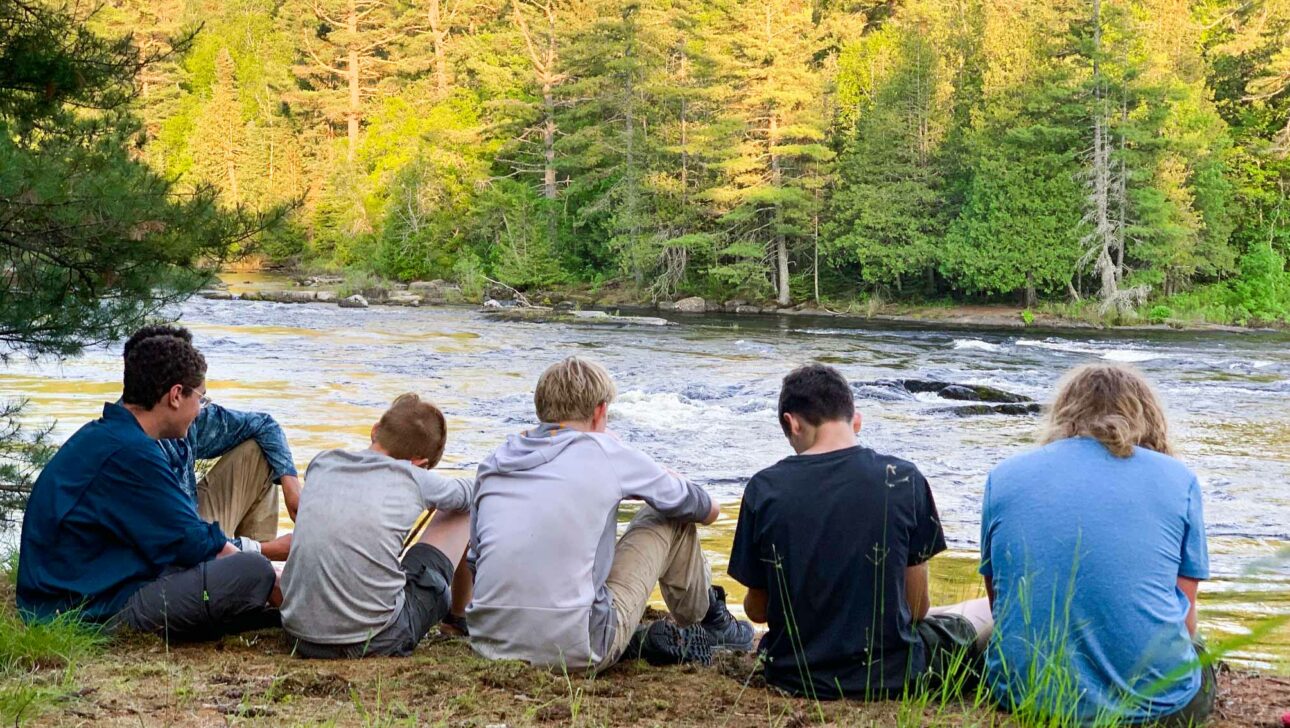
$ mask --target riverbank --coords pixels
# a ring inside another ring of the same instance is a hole
[[[94,647],[67,652],[28,650],[21,661],[0,665],[0,721],[17,726],[285,726],[308,725],[345,726],[654,726],[658,725],[803,727],[809,725],[1039,727],[1033,722],[1018,720],[974,700],[925,697],[875,703],[845,701],[821,703],[785,696],[756,683],[748,656],[727,656],[714,667],[681,666],[658,668],[636,661],[621,664],[593,679],[535,668],[513,661],[490,662],[475,656],[463,639],[428,638],[411,657],[342,661],[307,661],[292,657],[281,631],[261,631],[196,645],[167,644],[159,638],[137,635],[116,637]],[[1277,727],[1283,707],[1290,706],[1290,681],[1254,673],[1223,670],[1212,728]],[[0,593],[4,603],[1,619],[14,620],[12,590],[7,580]]]
[[[426,306],[483,305],[496,301],[494,309],[533,308],[529,314],[508,313],[506,317],[539,321],[577,320],[581,323],[621,324],[625,321],[576,314],[585,311],[601,311],[651,317],[661,313],[680,320],[707,315],[808,317],[834,319],[840,322],[878,322],[895,325],[930,326],[961,330],[1112,331],[1126,332],[1199,331],[1236,333],[1286,331],[1288,327],[1246,327],[1209,323],[1205,321],[1163,318],[1153,321],[1139,319],[1111,322],[1091,305],[1046,304],[1034,310],[1014,306],[937,303],[926,304],[892,303],[872,300],[840,307],[803,303],[788,307],[742,299],[718,301],[695,296],[672,300],[642,301],[637,290],[621,285],[570,287],[550,291],[520,292],[494,283],[475,296],[464,292],[460,286],[441,280],[402,283],[364,279],[352,282],[338,276],[312,276],[241,271],[223,272],[217,285],[202,292],[203,298],[291,303],[327,303],[356,308],[375,306],[418,307]]]

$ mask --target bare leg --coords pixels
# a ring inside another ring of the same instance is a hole
[[[474,574],[464,557],[456,568],[450,590],[451,602],[449,617],[439,624],[440,634],[452,637],[466,637],[467,633],[464,627],[465,612],[472,598]]]
[[[469,566],[463,558],[456,569],[451,587],[452,606],[450,612],[456,616],[464,616],[465,611],[471,600],[473,593],[473,586],[474,576]]]
[[[452,563],[455,570],[460,571],[457,567],[462,563],[469,537],[470,517],[469,512],[453,512],[437,510],[419,539],[418,543],[426,544],[434,547],[444,554]],[[457,580],[454,576],[454,586]]]
[[[980,598],[945,606],[929,608],[928,615],[956,615],[962,617],[970,622],[976,630],[976,647],[983,651],[987,646],[993,630],[993,618],[988,598]]]

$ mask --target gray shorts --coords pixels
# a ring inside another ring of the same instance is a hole
[[[454,572],[452,561],[436,548],[427,544],[418,543],[412,546],[403,558],[402,566],[406,576],[403,607],[393,622],[367,641],[345,645],[321,644],[292,637],[294,653],[300,657],[312,659],[345,659],[372,656],[409,656],[432,627],[440,622],[450,609],[450,587]]]

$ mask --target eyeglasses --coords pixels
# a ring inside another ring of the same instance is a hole
[[[199,407],[203,408],[211,404],[213,400],[209,396],[205,394],[201,394],[199,398]]]

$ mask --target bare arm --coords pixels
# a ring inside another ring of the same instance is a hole
[[[709,525],[715,522],[720,517],[720,508],[718,503],[713,499],[708,515],[700,522],[704,525]]]
[[[1178,588],[1187,596],[1189,603],[1189,609],[1186,618],[1186,625],[1190,635],[1195,638],[1198,629],[1197,618],[1197,596],[1200,580],[1180,576],[1177,579]]]
[[[283,475],[280,480],[283,499],[290,518],[294,523],[297,513],[302,485],[297,475]]]
[[[744,600],[744,608],[746,615],[751,621],[759,623],[766,623],[767,619],[767,614],[768,596],[766,591],[761,589],[750,588]]]
[[[913,621],[921,621],[926,615],[930,607],[930,584],[928,564],[925,562],[919,565],[907,567],[905,572],[906,588],[906,597]]]
[[[292,534],[288,533],[275,539],[261,543],[261,554],[272,561],[286,561],[289,555],[292,539]]]

